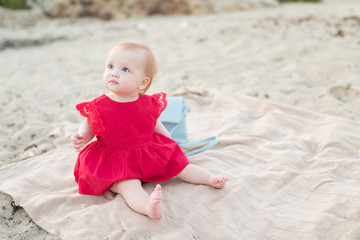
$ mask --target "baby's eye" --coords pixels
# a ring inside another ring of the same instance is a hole
[[[121,69],[123,70],[121,71],[125,72],[129,72],[129,69],[126,67],[125,67]]]
[[[108,67],[109,69],[113,69],[113,65],[109,64]]]

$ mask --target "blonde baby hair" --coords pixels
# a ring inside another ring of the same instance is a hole
[[[132,42],[123,42],[114,46],[113,49],[119,47],[120,47],[124,49],[140,49],[145,51],[146,58],[145,61],[146,65],[144,70],[145,74],[150,80],[148,84],[142,93],[145,93],[149,88],[152,82],[152,81],[156,74],[158,69],[157,66],[157,62],[155,56],[152,51],[148,45],[142,43]]]

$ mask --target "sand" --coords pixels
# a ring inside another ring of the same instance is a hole
[[[74,108],[76,103],[93,98],[105,92],[102,83],[102,75],[108,51],[116,43],[127,40],[141,41],[149,44],[156,54],[159,64],[159,72],[149,92],[166,91],[169,95],[182,90],[215,88],[223,92],[232,92],[280,102],[318,112],[360,121],[359,101],[360,97],[360,2],[353,0],[328,0],[321,4],[286,4],[278,7],[212,15],[167,17],[159,16],[111,21],[92,19],[64,19],[42,20],[31,26],[16,26],[0,29],[0,79],[1,83],[0,92],[0,166],[22,161],[42,154],[54,148],[53,141],[57,136],[43,136],[42,131],[51,125],[67,121],[80,123],[81,118]],[[58,239],[37,226],[22,208],[13,211],[11,196],[0,194],[0,239]],[[345,229],[355,229],[345,225],[343,229],[335,229],[331,239],[341,239],[340,232]]]

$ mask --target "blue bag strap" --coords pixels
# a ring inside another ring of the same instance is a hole
[[[202,147],[201,148],[191,152],[185,155],[188,156],[186,157],[191,156],[200,153],[211,148],[216,145],[219,141],[219,138],[216,136],[212,136],[214,137],[209,137],[204,139],[192,142],[185,143],[181,144],[178,145],[181,146],[193,146],[201,144],[206,142],[210,142],[208,144]]]

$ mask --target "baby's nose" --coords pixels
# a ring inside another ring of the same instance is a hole
[[[117,70],[115,69],[112,73],[112,77],[119,77],[119,74]]]

